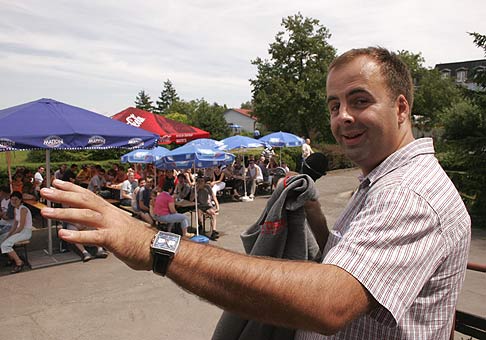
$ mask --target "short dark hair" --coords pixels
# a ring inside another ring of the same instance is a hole
[[[17,191],[15,191],[10,194],[10,198],[15,197],[21,200],[22,200],[23,197],[21,192]]]
[[[385,79],[390,95],[395,98],[402,94],[407,100],[411,111],[413,106],[414,94],[413,82],[410,71],[408,67],[397,54],[393,53],[382,47],[366,47],[368,48],[352,49],[344,53],[332,61],[328,68],[329,73],[334,68],[338,68],[348,63],[361,56],[366,56],[375,60],[380,67],[380,74]]]

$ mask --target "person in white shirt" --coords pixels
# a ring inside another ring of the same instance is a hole
[[[249,163],[247,170],[247,188],[249,185],[250,189],[250,198],[254,198],[256,190],[257,184],[263,181],[263,175],[260,167],[256,165],[254,160],[250,158]]]
[[[25,263],[17,254],[13,248],[16,243],[21,241],[30,240],[32,233],[32,216],[30,210],[22,204],[22,193],[15,191],[10,196],[10,201],[15,209],[15,216],[13,225],[7,233],[0,235],[0,246],[2,254],[7,254],[11,261],[14,262],[14,266],[11,272],[13,274],[22,271]]]
[[[0,234],[3,234],[9,231],[13,222],[13,216],[9,212],[9,205],[11,208],[10,199],[9,188],[3,185],[0,189]],[[13,210],[11,209],[13,213]]]
[[[42,166],[39,166],[37,171],[34,176],[34,180],[35,194],[37,198],[39,198],[39,194],[42,183],[44,181],[43,174],[45,170],[46,169]]]

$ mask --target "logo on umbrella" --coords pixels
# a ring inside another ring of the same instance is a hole
[[[132,113],[126,119],[127,124],[137,127],[140,127],[145,120],[145,118],[138,116],[137,116]]]
[[[14,147],[15,143],[15,142],[9,139],[5,138],[0,138],[0,148],[10,148]]]
[[[88,141],[88,146],[98,147],[103,146],[106,142],[105,138],[102,137],[102,136],[94,135],[96,136],[91,136]]]
[[[61,137],[57,136],[53,135],[55,136],[49,136],[45,138],[43,144],[51,148],[56,148],[62,145],[63,144],[63,140]]]
[[[131,148],[139,148],[143,146],[144,144],[143,140],[140,138],[133,138],[129,140],[128,143],[129,144]]]

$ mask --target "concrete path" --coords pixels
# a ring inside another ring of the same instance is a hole
[[[102,260],[97,259],[87,263],[78,262],[23,272],[19,274],[0,277],[0,339],[32,340],[109,339],[125,340],[140,339],[171,339],[186,340],[209,339],[220,315],[221,310],[178,288],[169,280],[156,276],[149,272],[135,272],[113,257]],[[219,217],[219,229],[222,233],[220,240],[212,243],[225,248],[243,252],[238,235],[259,217],[266,202],[266,197],[261,196],[252,202],[239,202],[223,203]],[[317,182],[320,193],[320,200],[330,224],[334,223],[358,183],[356,170],[334,171]],[[483,316],[486,314],[485,298],[486,294],[485,274],[468,273],[466,285],[458,303],[461,308]],[[486,232],[475,232],[470,257],[477,262],[486,262]]]

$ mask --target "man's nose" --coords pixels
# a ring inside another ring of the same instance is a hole
[[[342,122],[346,124],[349,124],[354,122],[354,117],[352,113],[348,110],[347,105],[341,105],[339,108],[339,110],[338,119]]]

